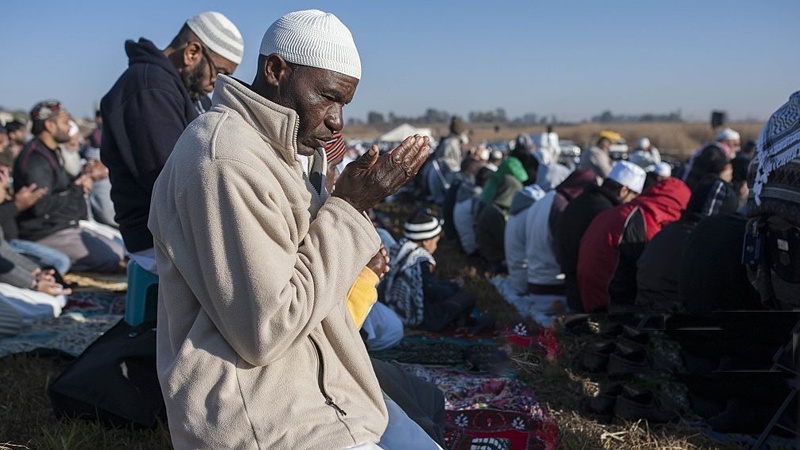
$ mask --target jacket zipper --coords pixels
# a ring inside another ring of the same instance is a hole
[[[318,370],[318,384],[321,392],[325,400],[325,404],[331,407],[338,413],[342,416],[346,416],[347,413],[337,405],[327,393],[324,386],[324,368],[321,348],[319,346],[315,340],[309,335],[309,339],[314,347],[317,354],[319,363]]]

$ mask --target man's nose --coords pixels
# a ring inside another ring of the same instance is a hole
[[[330,108],[329,108],[325,117],[325,123],[326,127],[334,132],[341,131],[343,127],[343,109],[341,105],[335,104]]]

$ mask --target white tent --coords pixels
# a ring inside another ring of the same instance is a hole
[[[379,137],[379,141],[394,143],[399,143],[407,137],[417,134],[421,136],[428,136],[433,142],[433,136],[430,128],[418,128],[406,123],[404,123]]]

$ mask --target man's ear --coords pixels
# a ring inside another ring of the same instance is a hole
[[[56,133],[57,129],[57,125],[55,121],[56,120],[45,120],[43,124],[44,126],[44,130],[48,132],[49,134],[53,135]]]
[[[280,56],[276,54],[272,54],[267,57],[261,69],[268,85],[275,87],[279,85],[283,77],[287,76],[291,69],[286,61]]]
[[[628,187],[624,186],[623,185],[620,189],[619,199],[624,201],[625,200],[629,198],[629,196],[632,192]]]
[[[193,67],[202,57],[202,48],[200,43],[194,41],[190,41],[184,48],[182,54],[182,61],[184,67]]]

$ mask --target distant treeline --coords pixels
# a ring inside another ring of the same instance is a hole
[[[559,121],[555,115],[541,115],[534,113],[526,113],[518,117],[510,118],[503,107],[487,111],[472,111],[467,114],[466,120],[471,123],[478,124],[512,125],[563,125],[572,123]],[[429,108],[420,116],[399,116],[393,112],[385,113],[374,111],[368,111],[366,122],[359,118],[353,117],[348,118],[348,124],[385,125],[395,125],[403,123],[418,124],[448,124],[453,114],[446,111],[433,108]],[[589,119],[595,123],[612,123],[683,122],[680,110],[663,114],[655,113],[646,113],[637,115],[629,114],[615,115],[609,109]]]

